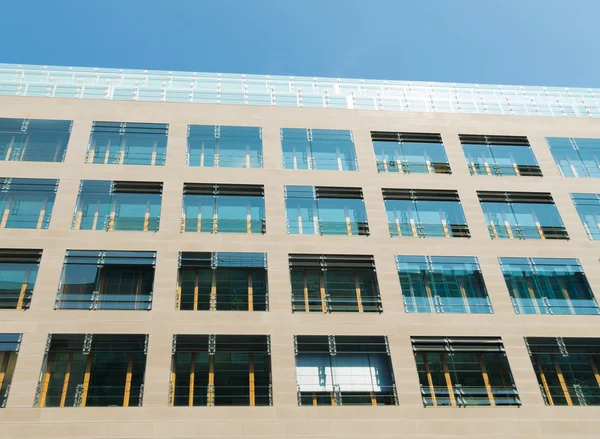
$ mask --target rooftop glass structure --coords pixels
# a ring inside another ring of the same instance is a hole
[[[0,95],[92,99],[205,103],[274,106],[456,113],[558,116],[577,117],[600,117],[600,89],[505,85],[470,84],[307,77],[164,71],[6,64],[0,64]]]

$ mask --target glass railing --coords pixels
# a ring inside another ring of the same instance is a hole
[[[567,232],[565,227],[557,226],[526,226],[516,225],[494,224],[488,224],[488,230],[491,238],[496,239],[569,239]]]
[[[584,315],[599,315],[600,311],[596,302],[594,299],[549,299],[544,297],[537,299],[533,299],[511,298],[514,308],[516,313],[523,314],[548,314],[567,315],[571,314]]]
[[[111,100],[227,104],[296,107],[333,108],[387,111],[404,111],[482,114],[506,114],[589,118],[600,116],[599,90],[591,88],[561,87],[508,86],[504,85],[418,82],[413,81],[344,79],[313,77],[190,72],[101,69],[94,68],[1,64],[0,73],[3,77],[0,95],[17,96],[61,97],[75,99],[107,99]]]
[[[326,170],[349,171],[358,171],[358,163],[356,159],[340,158],[342,159],[332,158],[330,159],[322,157],[308,157],[300,155],[292,156],[288,153],[284,152],[283,161],[283,165],[284,169],[309,170]]]
[[[98,293],[96,292],[92,294],[66,294],[59,298],[57,302],[56,309],[87,309],[91,310],[95,309],[106,310],[150,310],[152,303],[152,293],[140,294],[120,294]]]
[[[182,219],[182,230],[186,232],[217,233],[241,233],[262,234],[266,233],[266,221],[263,219],[259,220],[233,219],[213,219],[211,218],[198,220],[198,219],[186,217],[188,218]]]
[[[85,403],[85,407],[124,407],[125,392],[129,390],[130,397],[129,400],[129,406],[136,406],[141,405],[141,400],[139,397],[144,386],[139,386],[131,385],[127,388],[123,386],[95,385],[90,384],[87,390],[87,395]],[[77,385],[77,394],[75,398],[75,406],[81,406],[83,403],[83,384]],[[125,375],[122,380],[125,381]]]
[[[596,226],[595,228],[591,227],[586,223],[582,223],[588,235],[591,240],[600,240],[600,226]]]
[[[150,217],[147,219],[143,217],[118,217],[113,218],[109,215],[107,215],[104,220],[105,225],[104,230],[111,231],[150,231],[155,232],[159,230],[160,217]]]
[[[10,389],[10,384],[8,384],[0,388],[0,408],[4,408],[6,405]]]
[[[374,392],[358,391],[314,392],[298,391],[299,405],[306,406],[316,405],[320,406],[327,405],[359,406],[372,405],[397,405],[397,400],[394,386],[378,386],[381,390]]]
[[[424,297],[416,297],[404,296],[405,312],[428,313],[436,312],[443,313],[484,313],[489,314],[493,312],[490,301],[485,298],[477,298],[467,297],[466,299],[461,297],[443,297],[435,295],[430,298]]]
[[[586,405],[595,406],[600,405],[600,389],[597,385],[577,384],[569,385],[565,383],[565,388],[570,399],[571,404],[575,405],[586,406]],[[563,388],[561,385],[546,385],[552,399],[552,405],[570,405],[567,401],[567,397]],[[544,386],[540,384],[540,388],[547,404],[549,404],[549,397],[545,391]]]
[[[319,234],[324,235],[369,235],[369,230],[367,222],[358,222],[352,221],[348,223],[346,222],[320,221],[318,222],[319,228]]]
[[[319,228],[318,221],[310,220],[303,220],[299,223],[297,220],[287,221],[288,225],[288,234],[297,234],[314,235],[319,234]]]
[[[193,167],[214,167],[237,168],[263,168],[263,159],[262,155],[258,156],[249,156],[242,152],[241,150],[239,154],[218,154],[201,156],[198,151],[194,150],[192,154],[188,153],[186,155],[186,165]]]
[[[112,151],[107,154],[106,152],[98,151],[88,150],[86,156],[86,163],[101,164],[114,164],[137,165],[149,165],[164,166],[166,161],[166,152],[158,152],[154,153],[150,152],[130,152]]]
[[[174,387],[174,398],[172,406],[190,406],[190,399],[191,397],[193,406],[251,406],[251,395],[249,386],[226,386],[196,385],[192,392],[189,385]],[[271,385],[266,386],[254,385],[254,406],[270,406],[272,397]],[[195,376],[197,381],[200,372],[197,370]]]
[[[309,312],[359,312],[360,310],[356,295],[356,291],[343,296],[336,294],[336,298],[332,298],[330,294],[326,293],[325,299],[310,297],[306,298],[296,294],[292,299],[293,312],[303,312],[307,311],[307,306]],[[361,302],[362,312],[382,312],[382,303],[380,298],[362,297]]]
[[[43,145],[39,145],[39,148],[34,148],[29,143],[26,150],[12,149],[0,150],[0,160],[13,161],[47,162],[64,162],[66,154],[66,145],[62,147],[58,147],[48,148]]]
[[[37,229],[48,229],[50,220],[52,215],[48,213],[43,214],[43,217],[41,212],[34,214],[24,214],[15,213],[11,211],[8,215],[5,226],[3,227],[8,228]]]
[[[20,283],[18,288],[9,290],[5,289],[0,291],[0,309],[25,309],[29,308],[32,296],[33,291],[33,287],[27,287],[23,294],[21,292],[21,286]]]
[[[484,386],[470,386],[452,385],[451,390],[446,386],[433,387],[429,386],[421,386],[421,390],[424,406],[491,406],[493,398],[493,405],[500,406],[520,406],[521,404],[516,387],[507,387],[491,386],[490,391]]]
[[[508,176],[537,176],[541,178],[542,174],[540,167],[536,165],[520,165],[514,164],[510,165],[488,164],[483,164],[471,162],[467,162],[471,175],[485,175]]]
[[[388,224],[391,237],[402,236],[427,237],[436,237],[459,238],[470,237],[470,233],[467,224],[436,224],[410,223],[390,222]]]
[[[222,287],[218,288],[216,295],[216,299],[213,303],[214,309],[220,311],[249,311],[248,285],[244,285],[237,288],[233,287],[227,289]],[[182,293],[182,297],[179,303],[179,310],[194,310],[194,306],[198,310],[211,310],[211,299],[209,293],[205,291],[199,294],[196,301],[193,297],[193,292],[187,291],[186,293]],[[252,311],[265,311],[267,307],[267,291],[263,288],[257,288],[253,285],[252,294]],[[241,290],[245,292],[240,294]]]
[[[434,162],[430,163],[410,162],[398,160],[377,160],[377,169],[379,173],[386,172],[411,174],[415,173],[424,174],[451,174],[451,169],[449,163],[438,163]]]

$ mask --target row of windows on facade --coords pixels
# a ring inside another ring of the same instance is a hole
[[[86,163],[104,164],[165,165],[169,124],[96,121],[93,125],[86,157]],[[186,161],[189,166],[212,167],[263,168],[262,132],[260,127],[188,125]],[[352,132],[348,130],[281,128],[282,161],[284,169],[298,169],[358,171],[358,164]],[[450,174],[451,170],[440,134],[431,133],[384,132],[372,131],[371,135],[379,172]],[[0,156],[2,160],[23,161],[60,162],[64,160],[73,121],[57,120],[0,119]],[[542,176],[542,172],[526,136],[459,135],[470,173],[474,175]],[[569,177],[600,177],[600,139],[588,138],[547,138],[547,143],[562,174]]]
[[[76,230],[134,231],[159,231],[163,184],[158,182],[82,180],[71,227]],[[184,183],[183,188],[183,204],[181,220],[181,232],[266,234],[264,189],[263,185]],[[369,227],[362,189],[357,187],[303,186],[284,186],[287,230],[289,234],[342,235],[369,235]],[[382,190],[388,221],[388,230],[391,236],[459,238],[470,238],[470,233],[457,190],[407,189],[387,188]],[[570,239],[566,228],[550,193],[477,191],[491,239]],[[55,179],[5,178],[0,193],[0,228],[45,229],[49,227],[59,181]],[[600,194],[572,193],[572,198],[588,236],[593,240],[600,239]]]
[[[141,334],[50,334],[48,340],[34,402],[35,407],[77,407],[142,406],[147,353],[148,336]],[[200,335],[176,334],[173,339],[168,403],[173,406],[273,406],[270,340],[268,335]],[[298,336],[294,337],[298,405],[306,406],[399,405],[387,336]],[[424,406],[521,406],[519,395],[501,337],[410,337]],[[600,338],[525,337],[525,341],[542,395],[547,405],[600,405]],[[0,334],[0,404],[5,407],[18,357],[22,334]]]
[[[153,298],[156,252],[67,250],[54,309],[125,310],[151,310]],[[233,311],[269,311],[267,255],[263,253],[238,253],[180,252],[174,304],[176,310]],[[327,313],[350,312],[384,312],[373,255],[289,254],[292,312],[318,312]],[[396,256],[396,264],[405,312],[414,313],[494,313],[477,257],[460,256]],[[519,314],[599,315],[600,309],[578,259],[554,258],[527,258],[501,257],[499,261],[515,312]],[[0,249],[0,309],[27,310],[31,304],[42,254],[41,250]]]

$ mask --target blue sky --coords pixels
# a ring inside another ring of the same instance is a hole
[[[600,0],[252,0],[19,0],[3,2],[0,32],[0,62],[11,63],[196,71],[414,80],[560,86],[600,87],[600,60]]]

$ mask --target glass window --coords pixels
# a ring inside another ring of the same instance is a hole
[[[368,235],[369,231],[366,212],[361,188],[356,188],[297,186],[285,186],[286,209],[288,232],[290,234],[348,235]]]
[[[569,239],[567,232],[552,197],[549,193],[501,192],[478,191],[478,195],[491,238],[496,239]]]
[[[599,314],[598,306],[583,270],[577,259],[545,258],[499,258],[507,287],[511,296],[515,312],[521,314]]]
[[[58,180],[46,179],[2,178],[3,185],[0,191],[0,228],[44,229],[48,228],[53,208],[56,193],[58,186]]]
[[[299,169],[353,171],[357,171],[358,167],[353,137],[350,130],[335,130],[292,128],[281,128],[281,137],[283,156],[283,169]]]
[[[444,190],[382,189],[386,210],[390,236],[437,237],[453,238],[458,237],[471,237],[457,191]]]
[[[413,173],[444,174],[451,174],[451,171],[440,134],[410,133],[382,132],[371,132],[372,141],[377,162],[378,172],[399,172],[407,174]]]
[[[353,255],[328,255],[290,254],[289,258],[292,293],[292,312],[382,312],[381,298],[379,292],[373,256]]]
[[[526,137],[506,136],[466,135],[459,135],[471,175],[522,176],[543,176],[535,156]]]
[[[205,184],[201,183],[184,183],[182,223],[182,232],[215,233],[235,233],[262,234],[266,233],[266,225],[264,203],[264,189],[262,185]]]
[[[600,339],[594,338],[530,337],[526,337],[525,340],[529,350],[533,367],[546,404],[550,406],[595,406],[600,405],[600,376],[598,370],[600,358]]]
[[[270,343],[267,335],[190,335],[176,334],[174,338],[171,372],[170,406],[272,406]]]
[[[492,308],[477,259],[473,257],[429,256],[397,256],[396,259],[401,288],[406,312],[433,313],[493,313]]]
[[[151,309],[156,252],[98,251],[87,251],[69,250],[66,255],[58,294],[56,300],[55,309],[147,310]]]
[[[133,231],[157,231],[159,227],[162,196],[162,183],[148,182],[115,181],[101,180],[82,180],[80,187],[76,210],[73,220],[72,228],[78,230]]]
[[[600,139],[590,138],[545,138],[548,144],[555,161],[561,173],[565,177],[583,178],[588,177],[596,178],[600,177]]]
[[[14,334],[0,333],[0,408],[4,408],[6,404],[9,393],[18,355],[22,334]]]
[[[103,164],[116,164],[164,166],[166,158],[166,151],[168,132],[168,124],[139,123],[125,122],[96,122],[93,125],[87,154],[86,163]]]
[[[417,366],[424,406],[520,406],[521,404],[501,338],[488,337],[454,337],[450,338],[438,337],[412,337],[411,340]]]
[[[181,252],[180,260],[177,305],[177,310],[267,311],[267,266],[265,253],[235,253]]]
[[[64,120],[9,119],[0,118],[0,160],[17,161],[50,162],[63,162],[71,132],[72,121]]]
[[[40,259],[42,254],[42,250],[18,249],[0,249],[0,309],[10,309],[25,310],[29,308],[37,276]]]
[[[199,125],[189,125],[187,143],[187,162],[189,166],[212,167],[251,168],[262,168],[263,164],[262,149],[262,130],[258,127],[254,127]]]
[[[571,196],[586,231],[591,240],[600,240],[600,194],[595,194],[573,193]]]
[[[296,375],[298,390],[299,405],[315,406],[324,405],[334,406],[347,405],[398,405],[391,360],[387,346],[387,338],[383,336],[306,336],[297,335],[295,339],[296,355]]]
[[[35,407],[120,407],[141,406],[146,362],[147,335],[127,334],[50,334],[36,396]]]

